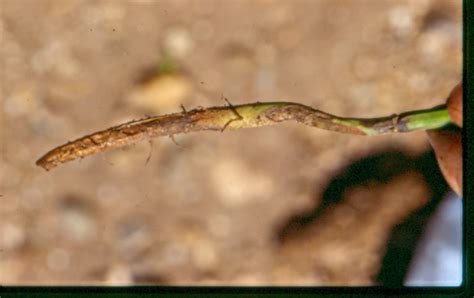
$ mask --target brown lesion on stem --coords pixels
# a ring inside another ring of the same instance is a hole
[[[387,133],[411,131],[407,125],[407,120],[411,114],[409,113],[379,118],[363,119],[338,117],[301,104],[288,102],[271,102],[261,103],[257,102],[249,104],[214,107],[204,109],[200,108],[187,111],[182,107],[183,112],[131,121],[126,123],[93,133],[55,148],[48,152],[37,161],[37,165],[49,170],[63,163],[95,154],[111,149],[121,147],[132,144],[147,138],[208,130],[219,131],[258,127],[272,125],[285,121],[293,120],[309,126],[344,133],[362,135],[375,135]]]

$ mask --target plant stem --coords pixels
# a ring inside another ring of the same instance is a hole
[[[410,132],[411,131],[421,129],[425,130],[436,129],[444,126],[452,122],[451,121],[446,105],[436,109],[415,111],[411,112],[405,113],[406,120],[406,124]]]
[[[409,111],[401,114],[395,114],[388,117],[365,119],[346,118],[341,120],[337,119],[334,121],[343,123],[346,125],[357,127],[367,135],[374,136],[388,133],[411,132],[417,130],[423,130],[436,129],[448,125],[451,121],[446,105],[443,105],[430,109]]]
[[[55,148],[48,152],[35,163],[47,170],[51,169],[62,163],[115,148],[117,148],[138,142],[148,137],[153,137],[207,130],[231,130],[272,125],[284,121],[293,120],[306,125],[337,132],[371,136],[391,133],[408,132],[423,129],[434,129],[442,127],[450,123],[451,121],[445,105],[426,110],[411,111],[386,117],[360,119],[362,118],[347,118],[335,116],[298,103],[286,102],[270,102],[262,103],[253,103],[233,106],[233,105],[200,109],[136,120],[103,130],[83,137]]]

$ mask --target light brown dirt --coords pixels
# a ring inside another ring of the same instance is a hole
[[[294,124],[224,133],[198,133],[175,137],[179,147],[166,137],[154,140],[151,149],[147,142],[74,162],[47,173],[34,165],[35,160],[48,150],[73,138],[148,114],[161,114],[180,111],[180,103],[187,107],[222,105],[222,94],[235,104],[268,100],[293,100],[340,116],[375,117],[442,104],[461,76],[461,1],[335,1],[331,0],[191,1],[62,1],[4,0],[0,2],[1,119],[0,190],[0,284],[132,284],[136,283],[232,285],[294,285],[375,284],[393,227],[427,204],[433,194],[422,173],[410,170],[394,176],[388,181],[350,187],[341,199],[312,224],[281,242],[275,239],[289,218],[321,204],[323,192],[345,167],[377,151],[396,150],[414,156],[430,150],[424,132],[368,138],[328,132]],[[179,67],[175,73],[162,77],[150,76],[168,52]],[[152,153],[149,163],[145,164],[150,149]]]

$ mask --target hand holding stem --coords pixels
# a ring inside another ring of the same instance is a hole
[[[458,195],[462,196],[462,139],[460,130],[454,131],[440,129],[436,130],[427,130],[427,135],[436,155],[439,165],[446,180],[450,186]],[[452,91],[447,101],[447,106],[448,112],[453,123],[462,128],[462,102],[463,98],[462,83],[459,83]]]

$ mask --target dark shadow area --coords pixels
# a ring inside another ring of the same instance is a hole
[[[312,210],[303,214],[298,214],[287,220],[279,230],[277,236],[280,243],[287,241],[293,235],[313,224],[325,213],[328,207],[338,204],[342,200],[344,192],[354,187],[373,182],[380,183],[387,183],[393,178],[399,175],[410,172],[418,172],[423,175],[432,192],[433,196],[425,206],[412,214],[401,224],[395,227],[388,243],[386,253],[382,261],[382,266],[376,281],[379,285],[390,286],[402,286],[408,267],[421,234],[428,219],[448,190],[448,187],[438,167],[435,155],[431,150],[417,157],[412,157],[402,152],[394,150],[376,153],[356,161],[351,164],[331,181],[323,193],[321,203]]]
[[[415,161],[417,166],[416,169],[420,171],[424,176],[433,194],[429,202],[422,208],[410,215],[404,222],[393,229],[390,239],[387,245],[387,250],[382,262],[382,266],[377,279],[377,282],[385,286],[402,286],[405,277],[407,273],[408,267],[423,231],[428,220],[433,213],[440,202],[446,194],[448,187],[439,168],[433,151],[430,151],[418,157]]]

